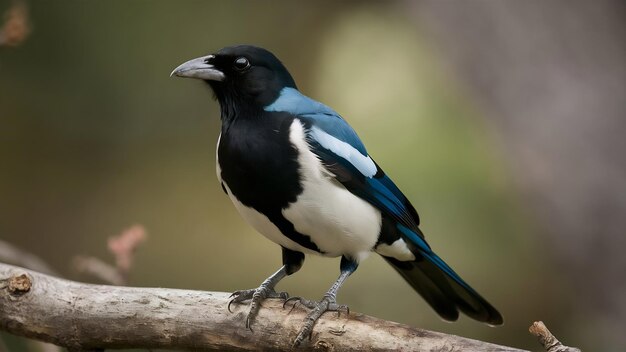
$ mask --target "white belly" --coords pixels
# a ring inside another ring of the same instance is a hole
[[[290,139],[299,152],[298,160],[301,166],[300,172],[303,191],[294,202],[282,210],[283,216],[294,225],[296,231],[310,237],[325,256],[338,256],[345,255],[356,260],[364,259],[375,245],[379,235],[381,223],[381,213],[367,202],[349,192],[328,173],[315,154],[311,152],[305,142],[303,125],[296,119],[290,129]],[[298,244],[283,235],[277,227],[264,215],[251,208],[244,205],[232,195],[226,183],[224,183],[231,200],[242,217],[256,230],[272,241],[289,249],[306,253],[320,254]],[[220,168],[217,162],[217,174],[220,179]]]

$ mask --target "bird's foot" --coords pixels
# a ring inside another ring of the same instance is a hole
[[[296,347],[306,338],[310,338],[313,327],[322,314],[327,311],[337,311],[338,317],[343,310],[349,315],[349,307],[346,305],[338,305],[334,296],[329,295],[325,295],[321,301],[317,302],[304,299],[300,297],[292,297],[285,300],[283,307],[285,307],[287,303],[293,301],[294,303],[292,309],[298,304],[302,304],[311,310],[305,319],[303,327],[300,330],[294,342],[293,346]]]
[[[267,298],[280,298],[286,301],[289,297],[287,292],[276,292],[274,289],[262,284],[261,286],[255,289],[240,290],[232,293],[230,297],[231,299],[228,304],[228,310],[232,313],[231,306],[234,303],[241,303],[247,300],[251,300],[249,313],[248,313],[246,321],[246,328],[250,329],[252,322],[259,312],[261,306],[261,302]]]

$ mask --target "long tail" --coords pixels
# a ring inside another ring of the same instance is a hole
[[[396,259],[383,256],[428,303],[445,320],[454,321],[458,319],[459,310],[468,316],[478,321],[493,325],[500,325],[504,322],[501,314],[464,281],[440,258],[433,252],[423,238],[414,231],[401,225],[397,227],[416,258],[414,261],[400,261]]]

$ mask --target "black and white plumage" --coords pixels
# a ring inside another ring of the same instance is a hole
[[[293,79],[281,62],[266,49],[242,45],[225,48],[214,54],[188,61],[174,70],[173,75],[203,79],[210,85],[220,104],[222,127],[217,149],[217,175],[225,191],[243,218],[259,232],[283,248],[283,266],[257,289],[238,291],[232,294],[236,303],[251,299],[248,327],[259,310],[259,302],[268,297],[286,297],[275,292],[274,287],[282,278],[299,270],[306,254],[317,254],[330,257],[341,257],[341,276],[320,302],[301,301],[312,310],[296,341],[296,345],[310,334],[315,321],[324,311],[341,309],[335,300],[336,292],[343,282],[372,251],[382,255],[445,320],[457,320],[459,310],[476,320],[493,325],[502,324],[502,316],[433,252],[419,229],[419,216],[408,200],[370,156],[355,132],[340,115],[327,106],[299,93]]]

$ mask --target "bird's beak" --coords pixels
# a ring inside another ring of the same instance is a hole
[[[212,55],[196,58],[188,61],[175,68],[170,75],[171,76],[185,77],[216,81],[223,81],[225,77],[224,73],[215,68],[214,66],[208,63],[209,59],[213,57]]]

